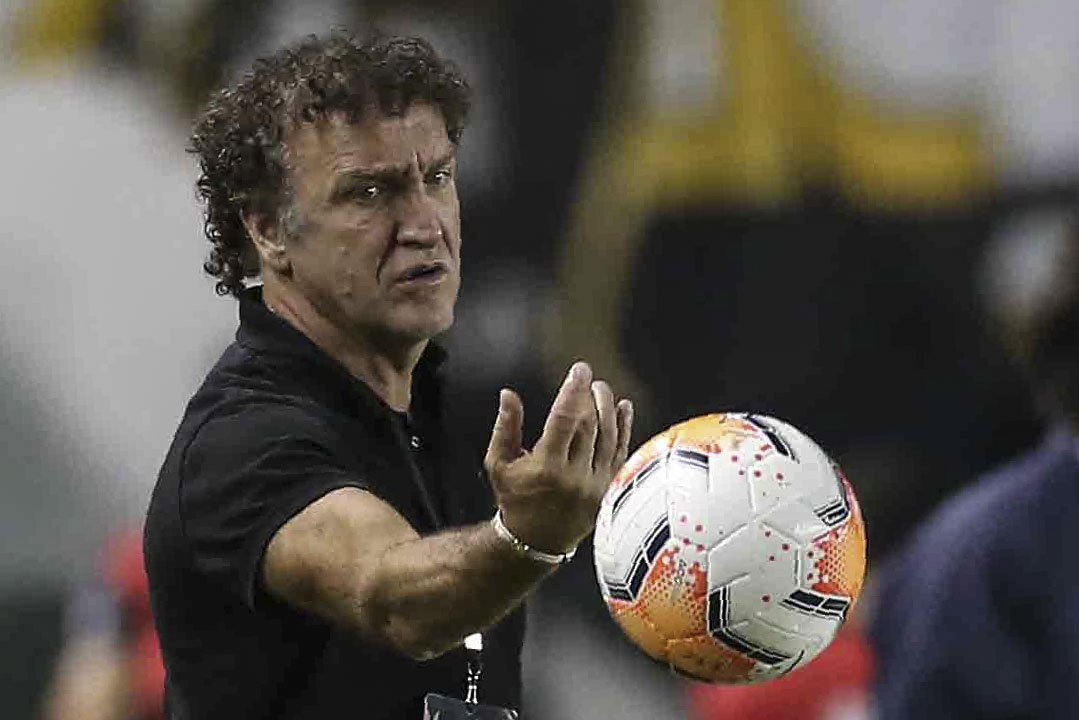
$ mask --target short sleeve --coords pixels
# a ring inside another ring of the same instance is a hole
[[[236,412],[212,418],[201,427],[186,450],[181,470],[180,507],[184,533],[196,570],[226,587],[253,608],[261,589],[261,564],[265,549],[279,528],[311,503],[334,490],[345,487],[366,487],[363,481],[335,450],[340,445],[332,430],[312,412],[297,406],[265,404],[248,406]]]

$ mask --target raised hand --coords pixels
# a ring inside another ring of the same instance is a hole
[[[565,552],[575,547],[592,529],[599,504],[613,476],[626,460],[632,424],[632,403],[624,398],[616,404],[611,389],[605,381],[593,381],[591,368],[583,361],[572,366],[553,402],[540,437],[530,453],[522,446],[523,408],[520,398],[511,390],[501,390],[498,415],[484,463],[506,526],[522,540],[537,549],[552,553]]]

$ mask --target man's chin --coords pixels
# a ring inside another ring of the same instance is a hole
[[[393,333],[403,340],[417,343],[429,340],[447,331],[453,324],[454,316],[452,311],[411,318],[404,320],[398,324]]]

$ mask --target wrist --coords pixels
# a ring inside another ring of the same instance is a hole
[[[576,547],[570,549],[566,552],[552,553],[533,547],[520,538],[505,524],[501,509],[498,509],[490,522],[497,536],[509,545],[518,555],[546,565],[557,566],[570,562],[576,553]]]

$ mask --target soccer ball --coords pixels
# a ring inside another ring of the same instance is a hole
[[[865,571],[866,536],[861,514],[851,486],[838,467],[810,438],[785,422],[762,415],[731,413],[700,416],[674,426],[643,444],[616,475],[601,504],[595,533],[594,558],[599,587],[611,614],[632,642],[654,659],[691,678],[714,683],[753,683],[778,677],[810,661],[830,643],[861,592]]]

